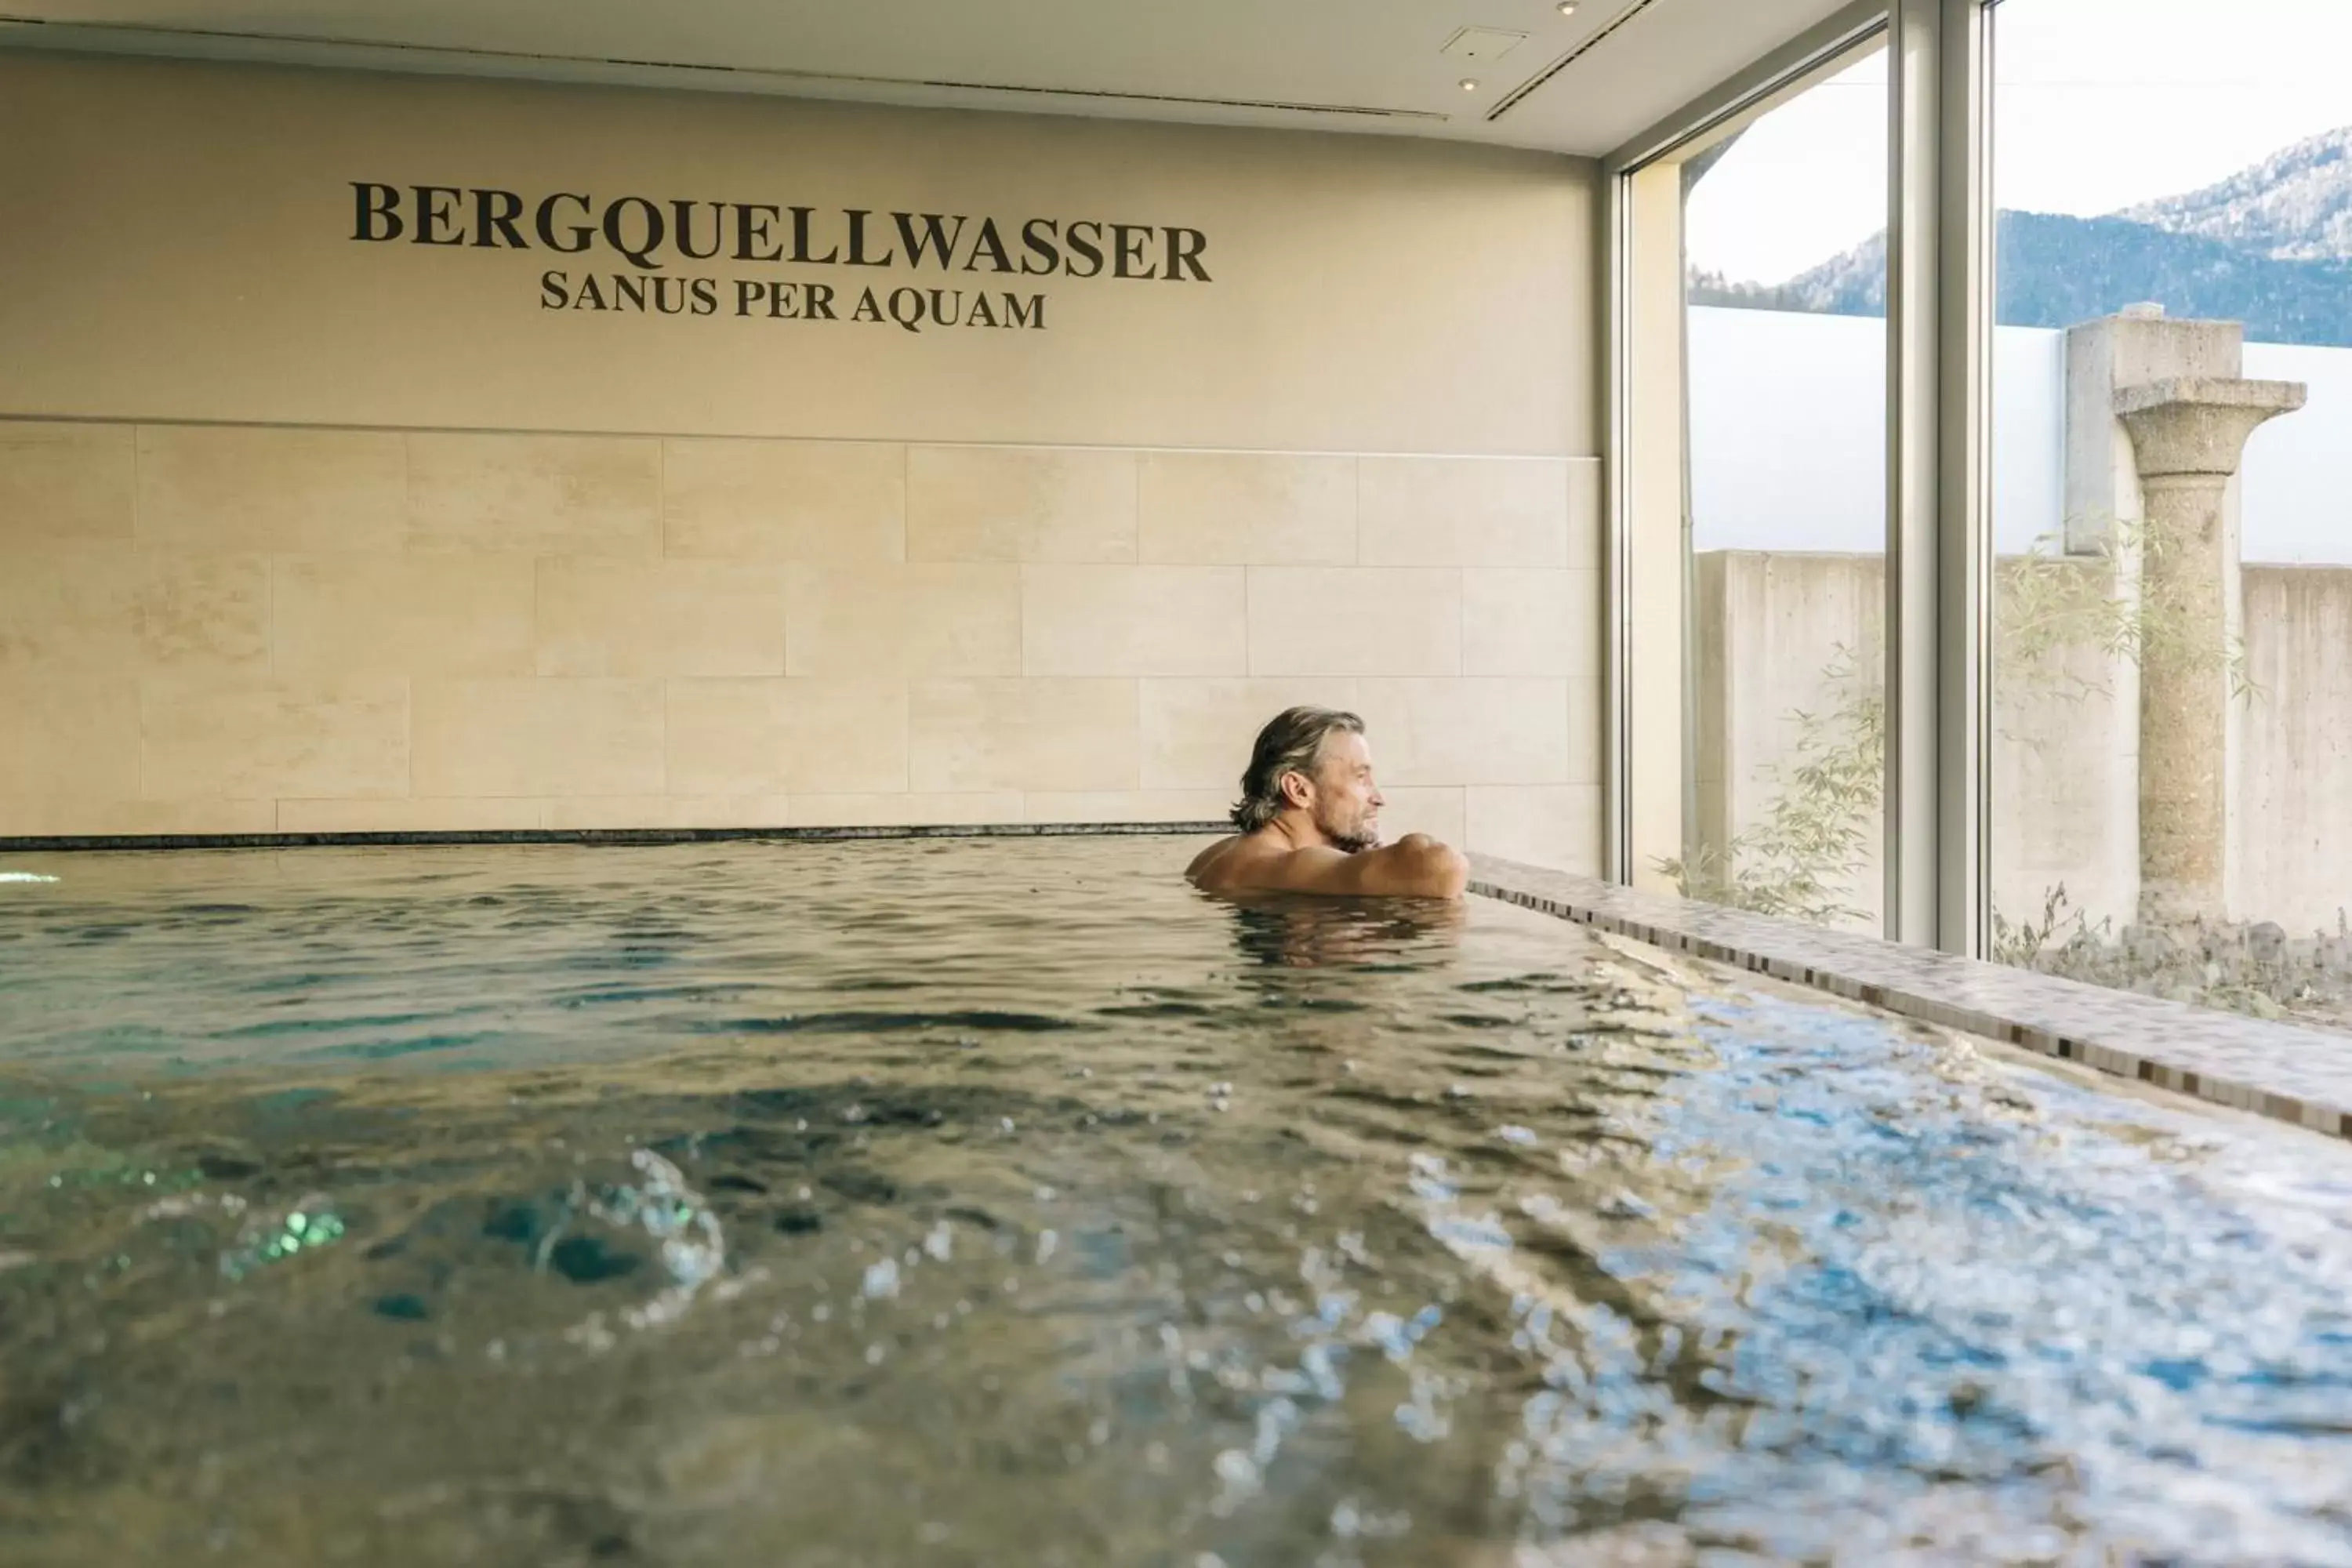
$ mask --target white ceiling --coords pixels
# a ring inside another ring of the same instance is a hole
[[[1547,0],[0,0],[0,44],[569,79],[628,81],[861,100],[1420,135],[1596,155],[1609,152],[1674,109],[1842,7],[1846,0],[1582,0],[1571,17]],[[1465,62],[1441,49],[1465,25],[1528,35],[1500,58]]]

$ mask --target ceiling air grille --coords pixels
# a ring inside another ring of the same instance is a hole
[[[1561,56],[1501,100],[1485,117],[1490,124],[1499,120],[1531,94],[1600,45],[1632,19],[1655,4],[1655,0],[1637,0],[1607,25]]]
[[[1027,98],[1160,104],[1352,118],[1444,121],[1451,117],[1437,111],[1353,105],[1267,100],[936,79],[913,79],[645,58],[566,55],[549,52],[428,45],[386,40],[224,29],[145,27],[114,23],[66,23],[0,14],[0,25],[54,28],[58,47],[106,41],[142,52],[167,52],[174,40],[217,49],[237,47],[377,54],[455,64],[472,62],[543,67],[613,67],[730,79],[745,83],[972,91]]]

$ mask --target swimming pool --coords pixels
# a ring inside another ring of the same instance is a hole
[[[0,893],[0,1554],[13,1563],[863,1564],[2352,1563],[2352,1149],[2288,1129],[2102,1088],[1957,1038],[1509,908],[1213,903],[1180,884],[1187,838],[16,856],[5,867],[58,876]]]

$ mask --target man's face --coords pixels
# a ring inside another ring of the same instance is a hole
[[[1370,751],[1364,735],[1339,731],[1328,737],[1322,746],[1315,775],[1308,783],[1308,799],[1303,802],[1319,832],[1335,847],[1351,853],[1374,847],[1380,843],[1377,815],[1384,803],[1374,780]]]

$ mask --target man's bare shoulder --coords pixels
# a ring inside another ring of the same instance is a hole
[[[1294,847],[1268,833],[1230,837],[1203,851],[1188,868],[1187,878],[1202,891],[1282,890],[1314,893],[1454,898],[1462,893],[1468,868],[1458,853],[1423,836],[1411,835],[1398,844],[1353,854],[1323,846]]]
[[[1217,892],[1265,885],[1261,879],[1270,864],[1291,852],[1286,845],[1268,843],[1262,834],[1230,835],[1203,849],[1192,862],[1185,872],[1188,879],[1204,891]]]

